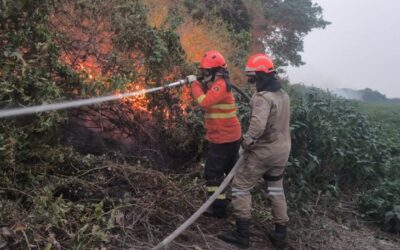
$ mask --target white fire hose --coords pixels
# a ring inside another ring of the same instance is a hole
[[[176,87],[193,82],[193,81],[197,80],[197,77],[193,75],[189,75],[186,79],[184,79],[165,85],[158,87],[126,93],[121,94],[98,97],[87,99],[72,101],[50,104],[46,104],[34,106],[18,108],[2,110],[0,110],[0,118],[19,116],[38,113],[43,112],[59,110],[74,108],[82,106],[111,101],[120,99],[128,97],[133,97],[162,90],[164,89]],[[237,87],[233,85],[233,88],[237,91],[248,100],[250,99],[244,92]]]
[[[72,108],[99,103],[116,100],[128,97],[133,97],[162,90],[165,89],[175,87],[186,84],[191,83],[188,81],[193,81],[197,78],[189,78],[190,76],[187,79],[181,80],[162,86],[149,89],[132,92],[121,94],[105,96],[92,98],[88,99],[64,102],[52,104],[46,104],[28,107],[17,108],[13,109],[4,110],[0,110],[0,118],[3,118],[17,116],[32,114],[42,112],[52,111],[65,109]]]
[[[195,213],[180,226],[172,233],[162,241],[156,246],[152,249],[155,250],[159,250],[166,249],[167,245],[170,243],[184,231],[197,220],[200,215],[211,205],[227,186],[230,182],[236,173],[238,169],[238,168],[242,163],[244,159],[243,155],[241,153],[240,156],[238,160],[230,172],[226,177],[218,188],[213,194]]]

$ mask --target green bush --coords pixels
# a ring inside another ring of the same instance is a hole
[[[295,85],[289,87],[288,91],[292,101],[292,150],[289,162],[288,172],[289,184],[295,191],[290,193],[296,201],[306,200],[317,190],[331,192],[335,192],[345,184],[363,185],[365,187],[385,178],[385,174],[390,170],[391,156],[387,140],[380,137],[376,128],[370,125],[365,115],[356,109],[349,101],[337,98],[331,94],[315,88],[308,88],[303,86]]]
[[[400,183],[399,179],[394,181],[384,181],[374,188],[360,195],[360,208],[363,213],[368,216],[374,218],[384,225],[385,229],[392,232],[399,233],[400,231]]]
[[[0,107],[5,108],[13,108],[45,103],[51,103],[63,100],[65,95],[63,86],[73,86],[76,79],[73,73],[59,63],[58,59],[59,51],[49,30],[48,22],[49,14],[52,9],[51,1],[3,1],[0,10],[0,23],[1,28],[0,41],[2,48],[0,55]],[[34,115],[18,118],[0,119],[0,161],[5,172],[10,168],[15,168],[19,163],[30,161],[34,159],[45,159],[47,156],[38,152],[43,145],[53,145],[57,143],[56,128],[64,119],[63,113],[50,112],[45,114]]]

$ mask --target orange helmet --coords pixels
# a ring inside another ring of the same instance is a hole
[[[211,50],[211,51],[206,52],[202,60],[201,61],[199,68],[202,69],[207,69],[216,68],[220,67],[225,68],[227,67],[226,62],[224,58],[221,53],[215,50]]]
[[[259,53],[251,56],[247,62],[245,71],[248,72],[263,72],[268,74],[273,72],[276,70],[272,61],[266,54]]]

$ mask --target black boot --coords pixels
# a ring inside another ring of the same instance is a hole
[[[215,200],[214,202],[203,214],[206,216],[217,218],[226,218],[227,216],[227,201],[225,200]]]
[[[218,238],[228,243],[233,244],[239,247],[240,248],[244,249],[249,247],[249,231],[250,221],[247,219],[237,219],[236,222],[236,230],[225,232],[219,235],[218,234]]]
[[[287,247],[288,243],[287,238],[287,230],[286,226],[278,224],[275,224],[275,231],[269,233],[268,236],[274,247],[278,248],[282,248],[280,249]]]

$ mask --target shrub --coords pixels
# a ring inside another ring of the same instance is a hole
[[[390,170],[391,158],[390,151],[386,139],[380,137],[376,128],[370,125],[365,115],[356,109],[349,101],[337,98],[329,93],[315,88],[308,88],[303,86],[295,85],[289,87],[288,91],[292,101],[292,150],[288,170],[289,185],[295,189],[291,196],[297,201],[306,200],[315,190],[326,191],[334,191],[346,184],[354,184],[367,187],[385,177],[385,173]]]
[[[400,183],[399,179],[394,181],[384,181],[374,188],[360,195],[360,208],[362,212],[366,215],[371,217],[377,220],[384,225],[385,229],[392,232],[396,233],[400,233]]]

